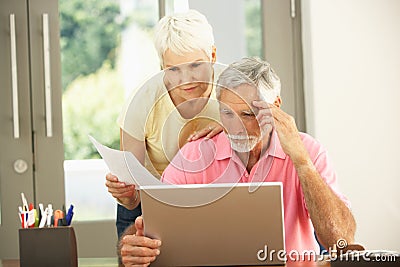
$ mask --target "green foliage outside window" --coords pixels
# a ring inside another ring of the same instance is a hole
[[[125,23],[121,22],[119,0],[61,0],[59,4],[60,16],[60,40],[62,55],[62,83],[64,92],[63,97],[63,118],[65,159],[86,159],[99,158],[98,154],[88,138],[89,133],[108,146],[119,149],[119,129],[116,120],[124,101],[124,90],[116,70],[117,60],[116,52],[120,42],[120,35]]]
[[[68,91],[63,96],[64,145],[65,153],[65,159],[89,159],[100,158],[96,150],[88,138],[88,133],[108,146],[119,149],[119,128],[116,122],[116,119],[121,110],[124,99],[124,93],[122,89],[121,78],[116,71],[112,69],[109,65],[103,65],[103,67],[96,72],[85,77],[78,78],[68,87]]]
[[[120,15],[119,0],[61,0],[59,4],[60,16],[60,41],[62,53],[62,83],[64,91],[72,81],[79,76],[84,76],[94,72],[100,68],[106,59],[112,67],[115,67],[116,58],[115,49],[118,45],[119,41],[118,37],[124,25],[121,21]]]

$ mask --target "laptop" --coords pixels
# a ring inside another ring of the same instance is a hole
[[[284,250],[284,226],[282,192],[282,182],[266,182],[262,183],[175,185],[142,186],[141,191],[142,214],[144,219],[145,236],[162,240],[161,253],[150,266],[210,266],[249,265],[285,265],[284,259],[278,257],[278,251]]]

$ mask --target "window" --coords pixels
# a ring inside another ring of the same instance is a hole
[[[125,101],[134,88],[138,87],[146,78],[159,70],[159,60],[152,41],[152,30],[158,19],[158,0],[133,1],[129,0],[98,0],[94,1],[76,0],[61,0],[60,5],[60,21],[62,64],[63,104],[63,117],[65,160],[64,164],[66,195],[66,202],[75,204],[79,212],[76,212],[76,221],[115,219],[115,201],[108,192],[104,185],[107,168],[88,138],[90,134],[109,147],[119,149],[119,129],[116,120]]]

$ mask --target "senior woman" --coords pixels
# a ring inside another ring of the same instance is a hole
[[[216,58],[216,50],[212,28],[205,16],[194,10],[190,10],[185,13],[179,13],[167,16],[161,19],[156,26],[154,43],[160,59],[163,71],[151,78],[139,89],[134,92],[118,119],[120,130],[121,150],[131,151],[135,156],[150,172],[159,177],[177,152],[187,141],[195,140],[206,135],[210,138],[223,130],[217,122],[219,118],[215,95],[214,84],[220,71],[214,65]],[[118,177],[111,174],[106,174],[106,184],[108,190],[119,203],[117,211],[117,228],[119,238],[123,232],[141,213],[139,191],[136,190],[134,185],[128,185],[118,181]]]

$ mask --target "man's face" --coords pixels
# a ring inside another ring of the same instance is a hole
[[[164,54],[163,59],[164,64],[163,68],[165,73],[164,80],[166,86],[168,90],[174,90],[174,94],[186,100],[189,100],[203,96],[207,90],[210,82],[211,82],[213,73],[212,63],[203,50],[198,50],[180,55],[174,53],[168,49]]]
[[[252,85],[245,84],[235,87],[233,91],[228,89],[221,89],[220,100],[220,113],[221,121],[224,127],[224,129],[230,141],[232,149],[238,152],[248,152],[256,147],[267,133],[263,131],[261,131],[256,117],[258,109],[251,105],[252,101],[259,100],[256,88]]]

